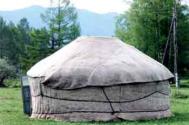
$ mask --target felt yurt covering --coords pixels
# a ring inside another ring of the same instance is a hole
[[[170,107],[170,101],[169,96],[170,92],[169,79],[173,77],[169,70],[161,64],[130,45],[123,43],[120,39],[109,37],[80,37],[53,54],[42,60],[32,67],[27,73],[29,80],[31,90],[32,102],[32,118],[40,118],[71,121],[106,121],[122,119],[127,120],[157,119],[171,116]]]

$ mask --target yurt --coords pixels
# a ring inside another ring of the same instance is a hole
[[[100,121],[123,120],[134,120],[157,119],[171,116],[170,105],[170,90],[169,81],[173,76],[169,70],[161,64],[130,45],[126,44],[117,38],[111,37],[79,37],[61,49],[34,65],[27,73],[29,80],[31,90],[32,102],[32,118],[39,118],[69,121]]]

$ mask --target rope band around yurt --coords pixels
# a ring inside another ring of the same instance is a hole
[[[112,112],[113,115],[115,112],[111,102],[104,89],[104,87],[102,87],[102,91],[106,98],[111,108]]]
[[[149,94],[139,98],[131,100],[126,100],[122,101],[118,100],[120,101],[114,101],[110,100],[105,91],[104,87],[98,87],[101,88],[104,95],[107,101],[104,101],[90,100],[74,99],[60,98],[49,96],[44,94],[43,91],[43,87],[41,83],[42,79],[41,78],[39,85],[40,83],[39,88],[40,86],[39,90],[40,88],[39,92],[40,91],[38,95],[30,95],[33,97],[37,97],[41,96],[42,97],[46,97],[48,98],[60,100],[73,101],[89,102],[95,102],[108,103],[106,102],[110,103],[111,107],[112,110],[113,108],[112,103],[127,103],[141,100],[146,98],[156,93],[159,93],[166,96],[169,96],[169,93],[166,93],[159,91],[158,90],[151,93],[149,93]]]

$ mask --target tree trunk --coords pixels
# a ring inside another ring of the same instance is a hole
[[[2,77],[0,80],[0,87],[5,87],[7,86],[3,83],[6,77]]]

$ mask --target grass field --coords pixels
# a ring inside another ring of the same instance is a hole
[[[31,119],[27,116],[23,114],[22,107],[21,92],[20,88],[1,88],[0,91],[0,125],[189,125],[189,80],[185,80],[181,81],[185,84],[183,87],[178,90],[176,90],[173,86],[172,88],[171,105],[171,109],[174,115],[172,117],[159,120],[141,121],[134,121],[110,122],[106,123],[100,122],[84,122],[76,123],[64,122],[60,122],[48,120],[37,120]]]

